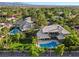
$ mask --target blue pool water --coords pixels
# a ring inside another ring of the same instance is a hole
[[[10,31],[10,35],[15,35],[17,33],[22,32],[17,28],[15,28]]]
[[[48,43],[42,44],[40,44],[40,47],[45,48],[55,48],[58,44],[59,46],[59,42],[57,41],[53,41]]]

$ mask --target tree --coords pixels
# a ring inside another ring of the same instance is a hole
[[[8,44],[10,43],[10,36],[8,35],[9,29],[5,27],[1,29],[1,35],[5,36],[1,39],[1,46],[2,44],[4,48],[5,44],[7,47],[5,48],[8,48]]]
[[[65,46],[66,48],[67,46],[67,50],[69,51],[69,54],[74,48],[75,50],[78,45],[79,47],[79,38],[75,32],[75,31],[72,30],[70,35],[66,37],[65,38],[63,42],[63,43]]]
[[[45,13],[44,15],[41,11],[42,10],[38,11],[36,19],[37,19],[36,22],[36,24],[39,26],[37,27],[47,25],[47,21],[45,17]]]
[[[31,44],[27,47],[31,56],[38,56],[45,51],[43,50],[45,49],[37,47],[36,44]]]
[[[9,44],[9,48],[14,50],[18,50],[23,52],[28,46],[27,44],[17,43],[15,43],[11,42],[13,43]]]
[[[25,34],[21,32],[22,33],[17,33],[14,35],[10,35],[10,37],[14,43],[15,40],[15,42],[18,41],[19,43],[20,40],[25,38]]]
[[[33,37],[32,38],[32,44],[31,44],[26,48],[28,49],[31,56],[38,56],[45,51],[43,50],[45,49],[38,47],[37,47],[35,42],[37,39]]]
[[[70,35],[66,37],[65,38],[63,43],[64,43],[66,47],[73,46],[78,46],[79,44],[79,39],[76,33],[74,33],[76,32],[72,30]]]
[[[25,33],[20,33],[20,39],[25,39],[26,37]]]
[[[0,41],[0,49],[3,49],[4,47],[4,40],[2,38]]]
[[[20,36],[21,38],[20,33],[16,33],[18,34],[15,34],[15,38],[18,40],[19,43]]]
[[[55,50],[55,53],[61,56],[64,54],[65,47],[62,43],[60,46],[59,44]]]
[[[1,33],[6,36],[8,34],[9,30],[7,27],[5,27],[1,29]]]
[[[67,25],[62,26],[71,33],[72,32],[71,28]]]

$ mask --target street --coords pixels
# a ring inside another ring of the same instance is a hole
[[[70,54],[68,51],[63,54],[65,55],[61,56],[56,55],[53,51],[48,51],[46,52],[41,54],[39,57],[65,57],[63,56],[67,57],[79,57],[79,51],[72,51]],[[0,57],[33,57],[31,56],[30,56],[28,52],[18,52],[20,51],[15,52],[5,51],[0,51]]]

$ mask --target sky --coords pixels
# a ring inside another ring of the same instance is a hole
[[[79,2],[23,2],[25,3],[33,5],[72,5],[77,6],[78,5],[79,7]]]

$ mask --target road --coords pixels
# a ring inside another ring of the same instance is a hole
[[[0,51],[0,57],[31,57],[28,52],[18,52],[20,51],[15,52],[5,51]],[[79,57],[79,51],[72,51],[71,53],[67,52],[65,52],[63,56],[62,55],[61,57],[62,57],[66,56],[64,57]],[[48,51],[48,52],[43,53],[38,57],[60,57],[57,55],[52,51]],[[51,52],[51,53],[50,54],[50,52]]]

